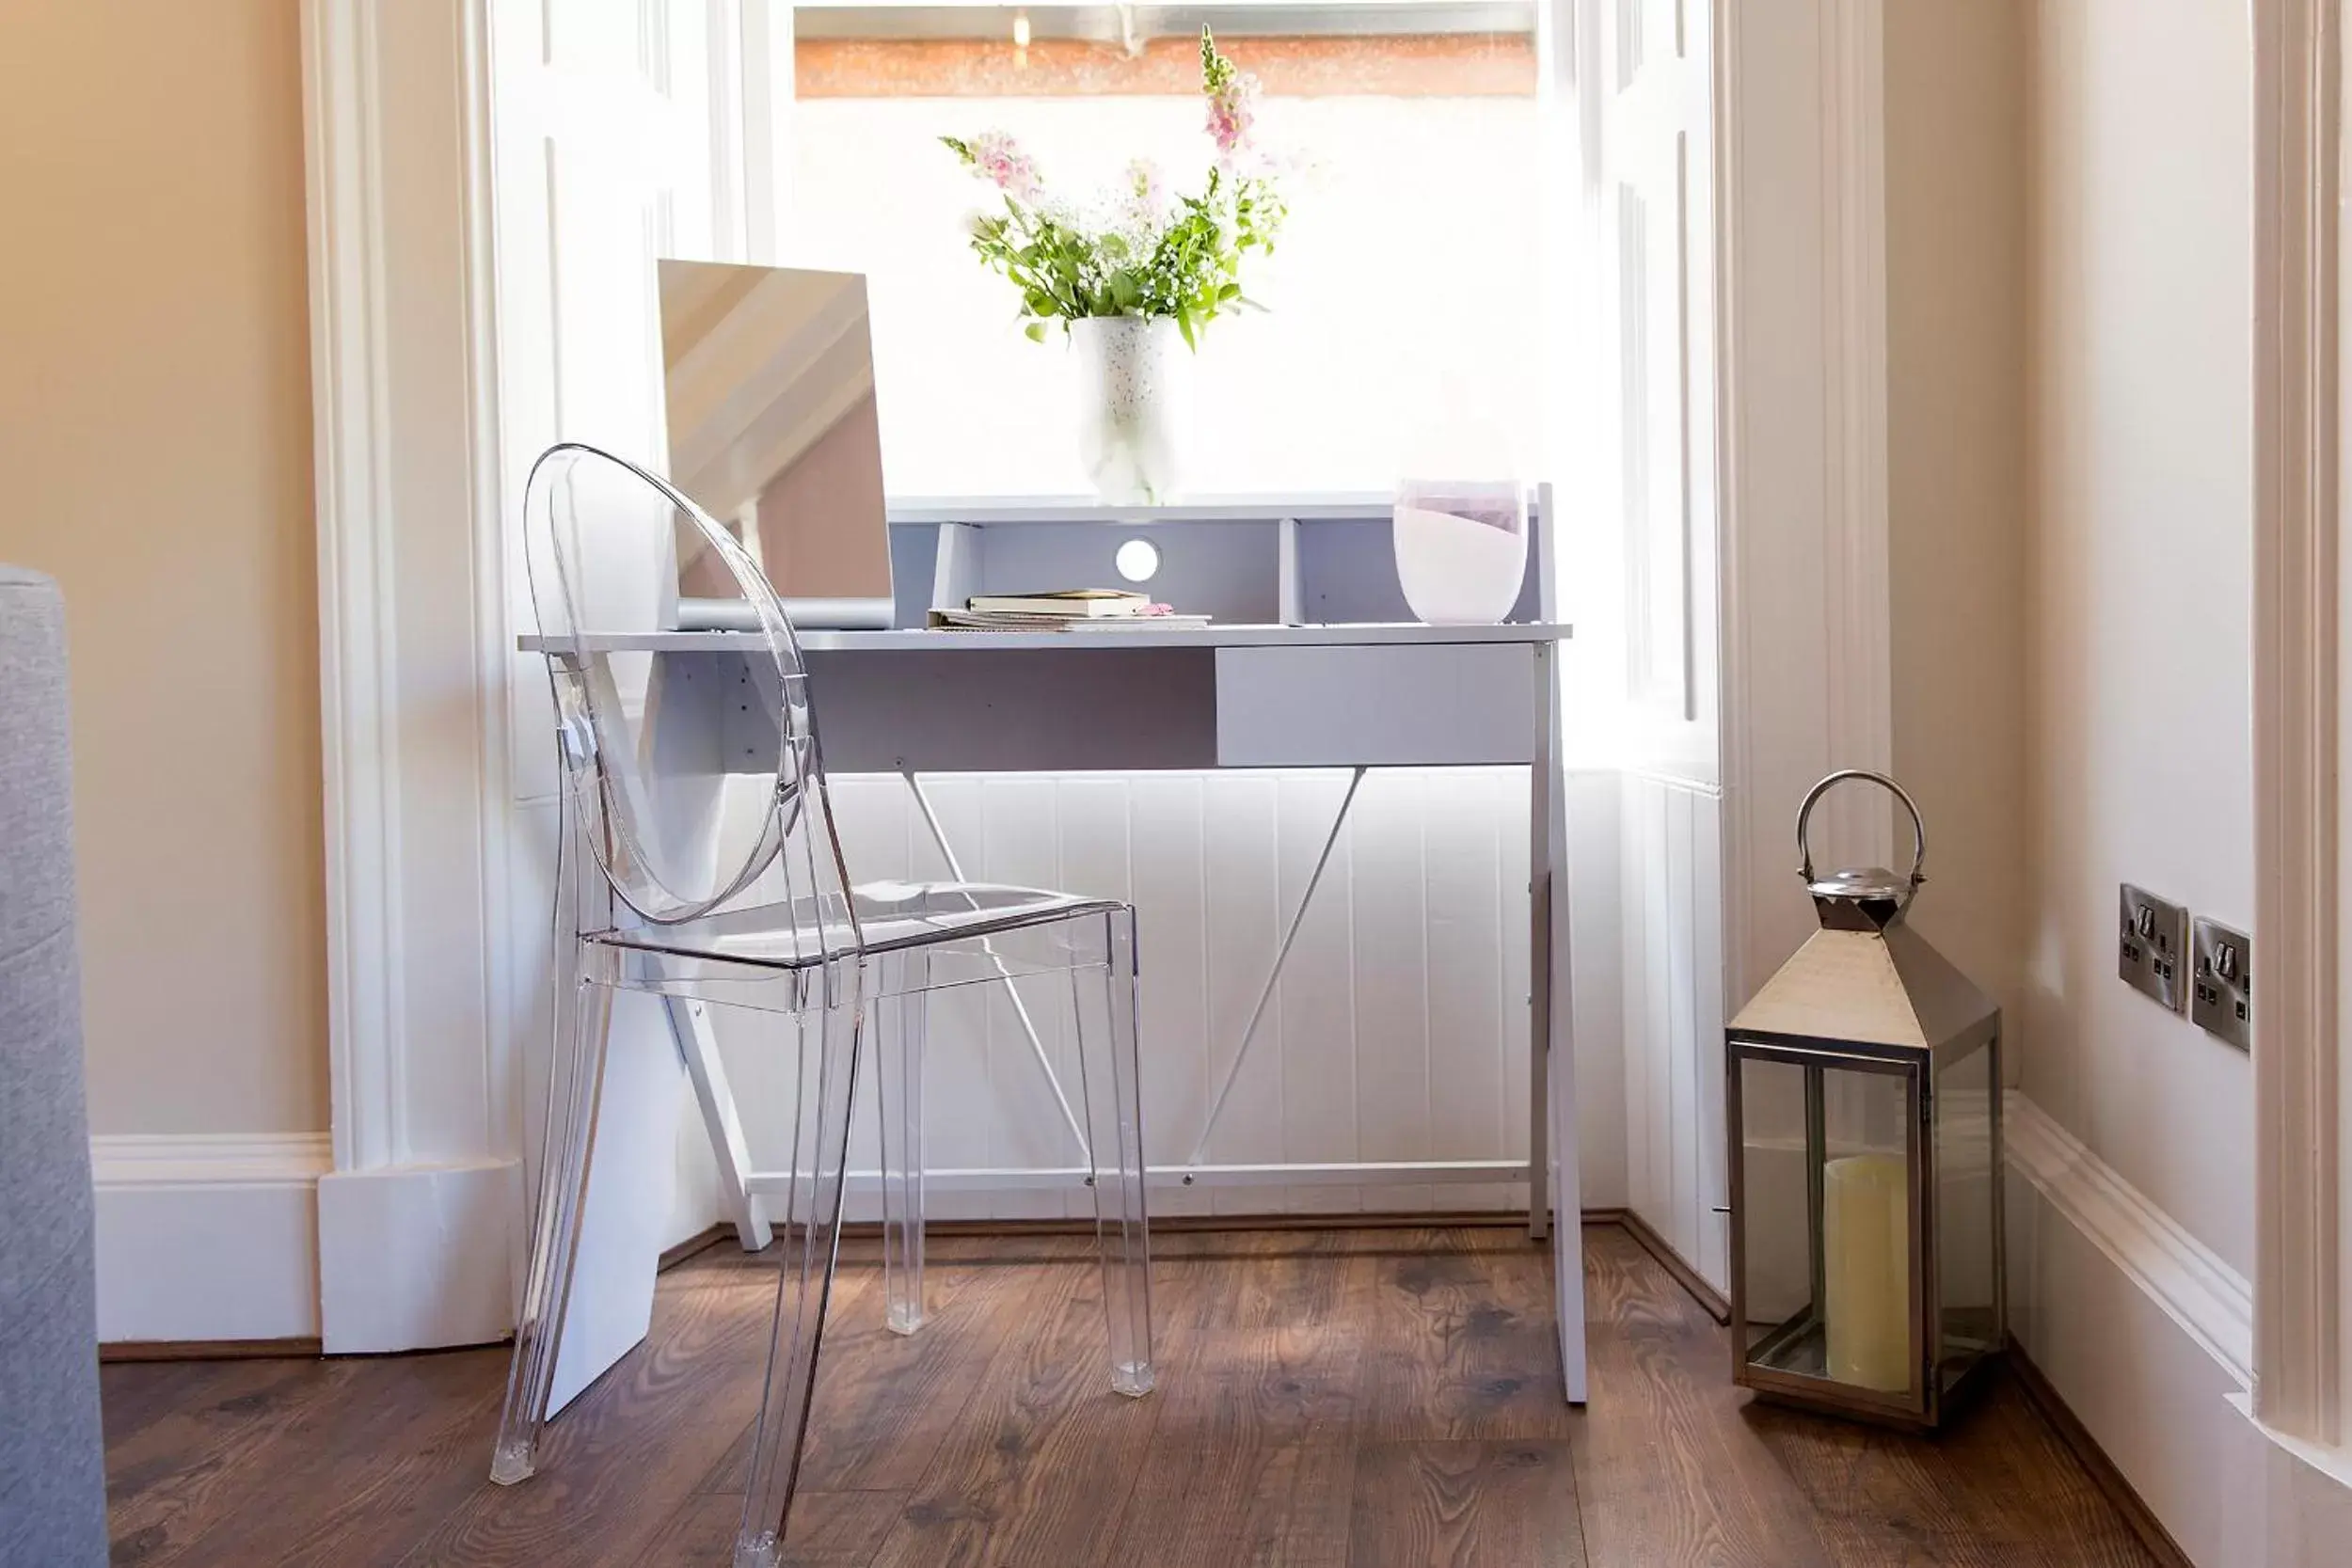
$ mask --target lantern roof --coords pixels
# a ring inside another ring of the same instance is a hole
[[[1843,1041],[1931,1053],[1951,1045],[1974,1047],[1999,1012],[1994,1003],[1907,925],[1899,921],[1883,931],[1818,929],[1740,1011],[1728,1027],[1734,1034],[1788,1037],[1824,1042]]]

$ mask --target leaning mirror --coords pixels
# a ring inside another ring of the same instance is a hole
[[[671,482],[712,514],[735,525],[797,622],[813,626],[888,626],[891,578],[866,288],[862,275],[664,260],[658,266]],[[744,616],[739,594],[717,562],[680,562],[680,625],[726,627]]]

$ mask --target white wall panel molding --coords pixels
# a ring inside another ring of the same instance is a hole
[[[1728,1290],[1728,1232],[1720,1208],[1726,1203],[1722,1023],[1724,1016],[1722,906],[1724,803],[1720,793],[1703,784],[1636,771],[1624,775],[1620,802],[1619,937],[1626,1203],[1663,1243],[1719,1291]]]
[[[2188,1558],[2201,1568],[2333,1568],[2352,1521],[2352,1465],[2344,1450],[2304,1442],[2253,1419],[2254,1308],[2250,1285],[2031,1101],[2012,1090],[2006,1099],[2010,1318],[2015,1339]]]
[[[1377,768],[1366,776],[1207,1155],[1215,1164],[1526,1159],[1528,1128],[1527,776],[1524,768]],[[968,875],[1134,900],[1146,954],[1142,996],[1145,1126],[1153,1161],[1179,1163],[1198,1136],[1343,794],[1346,770],[1228,770],[1177,773],[924,775],[923,783]],[[930,1067],[933,1103],[959,1105],[959,1116],[932,1126],[930,1154],[943,1169],[1067,1168],[1074,1152],[1016,1020],[1002,1000],[978,991],[932,1004]],[[1523,1208],[1524,1183],[1422,1184],[1375,1179],[1359,1183],[1172,1188],[1153,1196],[1159,1212],[1245,1213]],[[861,879],[918,879],[946,873],[903,783],[894,775],[840,777],[834,805],[851,873]],[[776,1081],[759,1019],[717,1013],[717,1026],[756,1165],[779,1164],[789,1089]],[[1056,1217],[1089,1213],[1086,1193],[1014,1181],[935,1193],[935,1212],[948,1218]],[[1580,1099],[1581,1173],[1598,1192],[1617,1190],[1622,1131],[1606,1087]],[[1067,984],[1049,977],[1019,984],[1051,1057],[1066,1059]],[[1584,1032],[1586,990],[1576,991],[1578,1082],[1615,1083],[1612,1037]],[[852,1140],[851,1169],[873,1168],[872,1128],[862,1119]]]
[[[101,1342],[306,1338],[320,1334],[316,1185],[333,1161],[326,1134],[254,1134],[250,1135],[102,1135],[91,1140],[97,1226],[98,1332]]]
[[[2050,1206],[2116,1266],[2243,1387],[2253,1379],[2253,1303],[2250,1284],[2030,1100],[2013,1090],[2003,1101],[2007,1161]]]
[[[2187,1557],[2201,1568],[2241,1568],[2265,1560],[2231,1554],[2230,1480],[2249,1448],[2250,1424],[2233,1418],[2226,1402],[2243,1387],[2225,1363],[2117,1262],[2113,1254],[2059,1210],[2024,1172],[2012,1142],[2007,1195],[2008,1291],[2011,1334],[2021,1348]]]
[[[2340,341],[2341,45],[2338,8],[2322,0],[2262,0],[2252,7],[2255,85],[2254,643],[2253,663],[2255,922],[2262,983],[2254,1019],[2258,1414],[2272,1428],[2324,1446],[2344,1442],[2351,1291],[2346,1286],[2344,1122],[2352,1115],[2341,1058],[2345,997],[2340,979],[2352,930],[2343,920],[2342,625]]]

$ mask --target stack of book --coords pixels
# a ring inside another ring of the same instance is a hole
[[[1076,589],[1021,594],[980,595],[968,599],[963,609],[932,609],[928,623],[937,629],[989,631],[1115,631],[1201,626],[1209,625],[1209,616],[1179,614],[1136,592],[1102,589]]]

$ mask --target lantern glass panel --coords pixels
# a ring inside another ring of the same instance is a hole
[[[1939,1375],[1947,1391],[1983,1355],[1997,1348],[2000,1335],[1996,1170],[1993,1159],[1997,1055],[1989,1043],[1940,1067],[1934,1079],[1936,1291],[1940,1329]]]
[[[1915,1403],[1920,1394],[1914,1174],[1916,1168],[1913,1078],[1898,1065],[1856,1062],[1850,1066],[1744,1056],[1740,1058],[1741,1230],[1745,1323],[1738,1326],[1748,1363]]]

